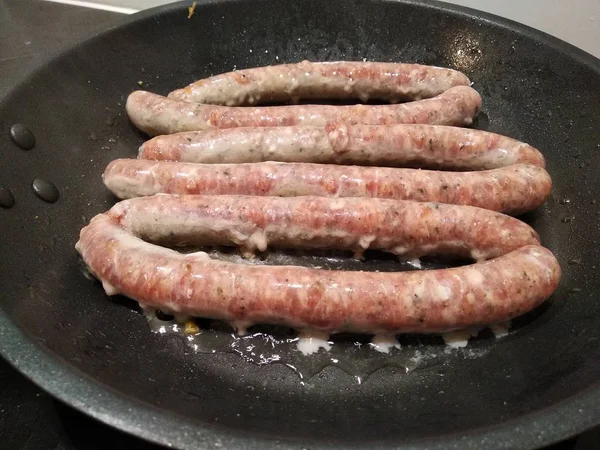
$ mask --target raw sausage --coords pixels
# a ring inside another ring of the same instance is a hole
[[[117,159],[108,164],[103,176],[105,185],[119,198],[127,198],[152,195],[157,193],[223,195],[248,195],[289,197],[309,195],[327,197],[364,197],[435,202],[477,206],[496,211],[515,214],[535,209],[544,202],[551,190],[551,178],[543,168],[529,165],[516,165],[487,171],[467,172],[451,172],[408,169],[299,163],[202,164],[128,159]]]
[[[172,92],[169,97],[178,100],[210,104],[232,106],[253,105],[259,103],[296,102],[301,99],[313,100],[328,99],[358,99],[364,102],[371,100],[379,100],[395,102],[433,97],[455,86],[470,86],[470,81],[466,75],[454,70],[430,66],[411,64],[372,62],[314,62],[304,61],[300,63],[279,65],[240,70],[222,74],[194,82],[185,88]]]
[[[403,123],[420,123],[436,125],[470,125],[481,108],[481,97],[475,90],[467,86],[459,86],[450,89],[434,98],[397,105],[360,105],[342,106],[320,105],[302,105],[259,107],[235,107],[204,105],[179,101],[143,91],[136,91],[129,95],[125,106],[130,119],[137,128],[150,135],[156,135],[216,128],[285,126],[299,125],[323,127],[331,123],[381,125]]]
[[[138,156],[143,159],[180,161],[202,163],[243,163],[269,161],[327,163],[357,165],[406,166],[460,170],[473,170],[490,169],[522,163],[545,167],[544,155],[530,145],[496,134],[483,131],[453,127],[410,124],[381,126],[359,125],[333,125],[325,128],[305,127],[234,128],[180,133],[155,137],[141,145]]]
[[[559,283],[561,271],[557,261],[550,251],[539,246],[526,246],[493,260],[452,269],[390,273],[331,271],[291,266],[260,266],[211,260],[204,252],[184,254],[148,243],[132,235],[109,215],[103,214],[95,217],[82,231],[76,247],[94,275],[101,280],[108,295],[119,293],[135,299],[143,305],[178,313],[250,324],[261,323],[281,324],[299,329],[315,329],[331,332],[345,331],[371,333],[436,332],[509,320],[534,308],[550,296]]]
[[[493,258],[527,245],[539,245],[539,238],[534,230],[520,220],[481,208],[433,203],[361,198],[336,199],[321,197],[305,197],[207,196],[158,194],[154,196],[125,200],[115,205],[108,213],[122,226],[146,241],[171,246],[238,245],[248,252],[264,251],[270,246],[289,248],[307,248],[353,250],[359,257],[366,249],[376,249],[408,257],[447,254],[482,260]]]

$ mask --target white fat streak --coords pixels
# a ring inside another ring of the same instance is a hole
[[[421,248],[421,249],[424,254],[427,254],[435,252],[439,247],[439,245],[437,244],[426,244],[419,247]]]
[[[532,249],[529,253],[525,254],[524,256],[530,264],[538,267],[550,277],[552,273],[552,269],[546,263],[545,259],[540,251],[536,249]]]
[[[482,328],[468,328],[447,332],[442,334],[442,338],[443,338],[447,346],[454,348],[462,348],[466,347],[470,338],[478,335]]]
[[[498,323],[488,325],[490,329],[496,338],[501,338],[506,336],[510,333],[509,332],[511,326],[511,322],[509,319],[509,321]]]
[[[344,209],[346,205],[346,201],[342,198],[341,198],[333,200],[330,204],[330,209],[333,210],[337,210]]]
[[[483,284],[484,280],[484,278],[482,274],[479,270],[473,268],[469,270],[468,270],[466,274],[466,278],[469,283],[474,286],[479,286]]]
[[[435,290],[436,300],[439,301],[447,301],[451,299],[452,295],[452,290],[447,286],[439,283],[435,285]]]
[[[162,303],[161,310],[163,310],[174,315],[180,316],[181,315],[177,314],[180,310],[180,308],[177,304],[170,302],[166,302],[166,301]]]
[[[331,139],[335,141],[336,140],[338,139],[340,134],[338,130],[336,129],[330,133],[330,135]]]
[[[370,347],[379,352],[387,354],[394,348],[400,349],[401,347],[398,341],[395,336],[386,334],[376,334],[370,343]]]
[[[266,236],[265,231],[257,230],[248,238],[248,242],[250,243],[252,247],[256,248],[262,252],[266,251],[268,245]]]
[[[478,249],[472,249],[470,253],[471,254],[471,258],[475,260],[477,262],[485,261],[488,257],[489,256],[485,252]]]
[[[295,92],[300,85],[300,81],[295,77],[292,77],[290,80],[290,84],[287,85],[285,91],[287,94],[291,94]]]
[[[299,333],[299,338],[297,342],[297,349],[305,355],[310,355],[318,352],[322,347],[325,351],[329,351],[331,348],[331,344],[328,340],[330,336],[326,333],[318,331],[303,331]]]
[[[240,231],[232,227],[231,232],[232,236],[237,240],[236,244],[240,245],[244,243],[248,240],[248,236]]]
[[[109,296],[111,296],[119,294],[119,290],[116,289],[113,285],[108,282],[104,280],[102,280],[102,285],[104,289],[106,294]]]
[[[247,334],[247,329],[253,325],[253,323],[248,321],[240,320],[229,322],[233,329],[236,330],[237,335],[239,336],[243,336]]]
[[[198,251],[198,252],[189,253],[184,256],[187,258],[196,260],[207,261],[211,261],[212,259],[207,253],[202,251]]]
[[[375,235],[364,235],[366,236],[361,236],[359,239],[359,243],[360,247],[364,249],[368,249],[373,241],[375,241],[376,237]]]

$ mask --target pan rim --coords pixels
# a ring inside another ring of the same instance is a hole
[[[121,393],[93,379],[38,344],[10,319],[0,306],[0,355],[30,380],[53,396],[81,412],[113,427],[158,444],[184,448],[209,448],[219,441],[224,447],[299,448],[302,444],[282,439],[275,441],[265,436],[199,422],[155,407]],[[463,434],[449,434],[400,444],[386,441],[378,443],[373,448],[431,449],[476,447],[497,448],[524,448],[544,446],[568,438],[600,424],[600,382],[556,404],[499,424],[478,428]],[[565,54],[600,74],[600,60],[578,48],[544,32],[505,18],[468,8],[434,0],[385,0],[381,3],[399,3],[466,16],[477,21],[496,25],[541,43]],[[189,2],[183,1],[145,10],[118,20],[108,27],[100,27],[90,37],[72,43],[53,53],[38,64],[0,99],[0,105],[17,94],[20,88],[55,59],[66,57],[82,45],[89,44],[128,24],[170,11],[187,8]],[[332,448],[350,445],[339,441],[320,442],[307,443],[316,448]],[[241,2],[249,0],[199,0],[198,5]],[[135,417],[129,413],[136,410]]]

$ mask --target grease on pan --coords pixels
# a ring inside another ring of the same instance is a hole
[[[167,317],[159,311],[150,308],[143,311],[152,331],[159,334],[178,335],[194,352],[204,354],[229,353],[237,355],[246,361],[259,366],[278,364],[286,366],[303,381],[309,380],[327,367],[334,367],[355,378],[357,382],[364,382],[377,371],[386,370],[392,374],[405,374],[412,371],[438,366],[448,353],[460,351],[463,358],[474,359],[485,355],[488,350],[481,348],[465,348],[472,333],[479,340],[491,338],[491,334],[474,330],[466,339],[449,341],[449,335],[409,335],[391,336],[335,335],[329,336],[322,333],[298,333],[284,327],[262,326],[252,327],[246,335],[240,335],[226,324],[211,320]],[[492,330],[507,330],[510,324],[504,323],[499,325],[493,324],[489,327],[496,339],[505,335],[496,333]],[[187,333],[186,328],[190,322],[194,324],[195,333]],[[443,351],[439,352],[439,346],[444,343],[448,344]]]

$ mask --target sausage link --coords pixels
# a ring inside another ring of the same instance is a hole
[[[539,245],[539,238],[533,229],[519,220],[496,212],[474,207],[419,202],[360,198],[334,199],[322,197],[274,197],[169,195],[160,194],[153,196],[125,200],[115,205],[108,214],[116,218],[119,224],[144,240],[171,246],[238,245],[248,252],[265,251],[269,247],[353,250],[358,255],[370,248],[410,257],[447,254],[482,260],[493,258],[527,245]]]
[[[168,97],[178,100],[208,104],[232,106],[254,105],[259,103],[296,102],[301,99],[310,100],[337,99],[382,100],[394,103],[399,101],[418,100],[435,96],[453,87],[461,85],[470,86],[470,81],[467,76],[455,70],[414,64],[371,62],[314,62],[304,61],[296,64],[287,64],[240,70],[222,74],[194,82],[185,88],[171,92]]]
[[[470,125],[481,108],[481,97],[475,90],[467,86],[459,86],[450,89],[434,98],[396,105],[360,105],[342,106],[320,105],[303,105],[260,107],[234,107],[206,105],[178,101],[143,91],[136,91],[129,95],[125,106],[130,119],[137,128],[150,135],[156,135],[219,128],[285,126],[295,125],[324,127],[330,123],[382,125],[404,123],[419,123],[437,125]]]
[[[451,172],[408,169],[300,163],[204,164],[126,159],[118,159],[110,163],[104,173],[104,183],[119,199],[153,195],[157,193],[218,195],[249,195],[291,197],[300,196],[384,198],[399,200],[429,201],[474,206],[507,213],[516,214],[535,209],[542,204],[550,193],[552,183],[549,175],[543,168],[527,165],[516,165],[487,171],[469,172]]]
[[[390,273],[332,271],[290,266],[259,266],[211,260],[206,253],[200,252],[186,255],[142,241],[120,226],[113,217],[103,214],[95,217],[82,231],[76,247],[94,275],[103,282],[104,288],[109,295],[120,293],[137,300],[143,305],[179,313],[230,321],[279,324],[301,329],[315,329],[331,332],[349,331],[371,333],[436,332],[509,320],[534,308],[550,296],[559,283],[561,271],[558,263],[550,251],[539,246],[526,246],[493,260],[452,269]]]
[[[143,159],[207,163],[245,163],[269,161],[327,163],[356,165],[402,166],[464,170],[490,169],[522,163],[545,167],[544,155],[530,145],[496,134],[478,130],[441,126],[405,124],[381,126],[357,125],[352,126],[335,125],[324,128],[308,127],[237,128],[188,132],[159,136],[144,143],[139,150],[139,157]]]

